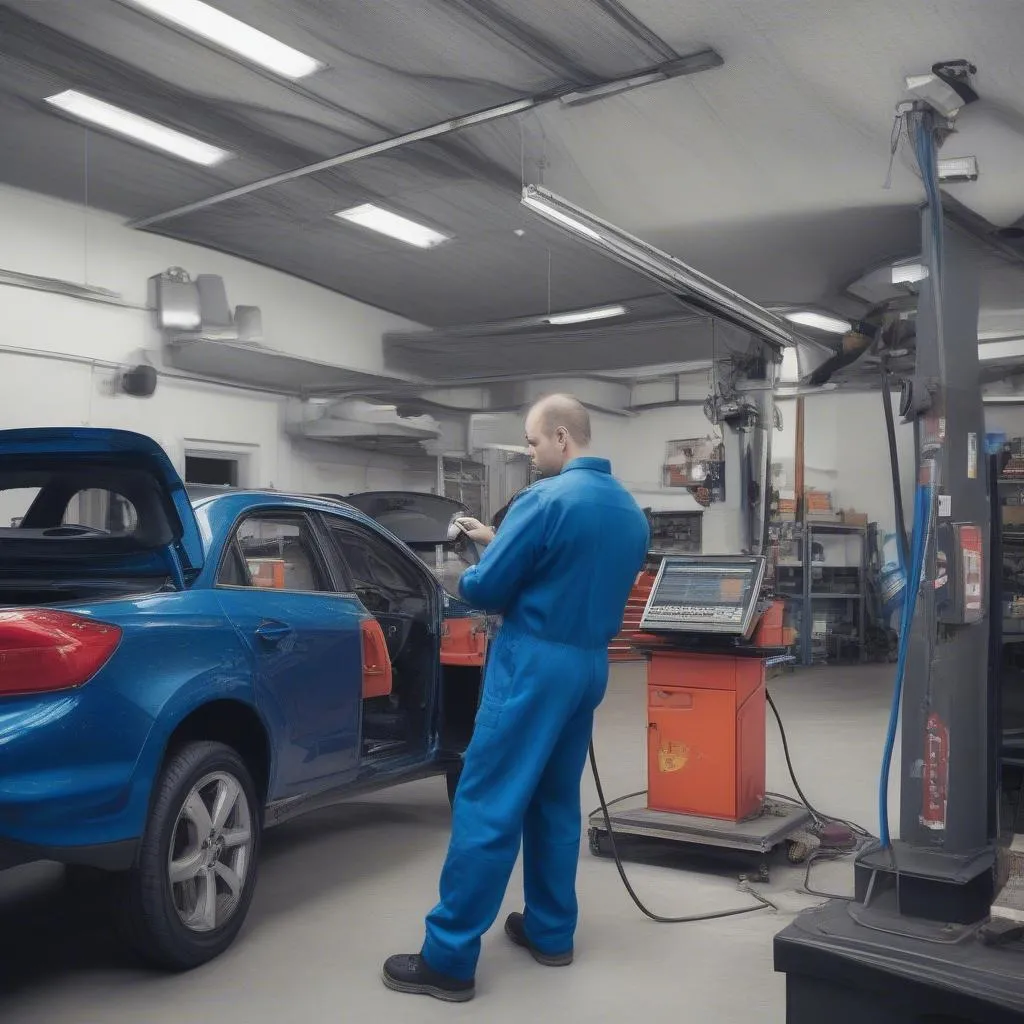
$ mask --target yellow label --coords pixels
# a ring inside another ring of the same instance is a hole
[[[661,746],[658,751],[659,772],[664,773],[677,772],[685,768],[689,760],[690,749],[684,744],[675,741],[671,741],[666,745]]]

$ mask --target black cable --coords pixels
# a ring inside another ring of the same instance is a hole
[[[810,885],[810,879],[811,871],[815,863],[821,860],[826,860],[830,861],[842,859],[851,855],[852,851],[828,853],[821,850],[816,850],[809,855],[806,864],[805,876],[802,891],[810,895],[826,899],[837,900],[850,903],[855,902],[854,898],[847,896],[814,889]]]
[[[797,778],[790,754],[787,735],[780,714],[770,692],[766,691],[767,700],[779,727],[785,758],[791,779],[802,802],[815,820],[816,824],[822,825],[831,820],[816,810],[804,793]]]
[[[612,854],[620,877],[633,902],[642,913],[655,922],[665,924],[694,923],[738,916],[769,909],[776,909],[773,904],[750,890],[744,890],[759,903],[755,906],[750,906],[733,910],[678,917],[665,917],[654,913],[645,906],[632,887],[624,870],[615,840],[609,812],[597,766],[593,743],[591,741],[589,749],[589,758],[606,827]],[[629,798],[619,797],[613,804]],[[631,794],[635,796],[642,794]]]
[[[881,374],[883,406],[885,418],[890,459],[896,528],[902,566],[907,566],[909,559],[909,545],[902,496],[897,446],[888,371],[883,365]]]

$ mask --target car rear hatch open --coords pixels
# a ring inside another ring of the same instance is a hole
[[[180,588],[203,567],[202,539],[184,485],[163,449],[151,438],[130,432],[92,428],[35,428],[0,431],[0,604],[11,603],[3,591],[35,589],[78,596],[83,591],[102,593],[105,585],[116,590],[128,583],[170,578]]]

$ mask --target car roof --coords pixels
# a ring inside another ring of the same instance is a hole
[[[364,518],[359,511],[338,498],[303,493],[261,489],[226,489],[218,493],[210,494],[191,494],[193,508],[198,509],[215,503],[226,502],[249,505],[264,504],[278,504],[318,508],[336,512],[340,510],[352,513],[354,517]]]

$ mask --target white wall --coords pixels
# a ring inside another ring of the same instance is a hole
[[[990,404],[985,406],[985,425],[988,432],[1001,432],[1006,434],[1008,438],[1024,436],[1024,405],[1000,404]]]
[[[895,531],[895,519],[889,453],[881,393],[826,393],[805,397],[805,487],[832,491],[834,508],[849,508],[866,513],[886,533]],[[902,493],[906,516],[912,512],[915,455],[912,426],[900,423],[896,399],[894,397],[894,413]],[[778,402],[783,418],[783,430],[774,432],[772,462],[783,462],[791,476],[794,464],[796,431],[796,400]]]
[[[231,304],[260,305],[267,345],[294,354],[366,371],[383,370],[382,336],[385,331],[417,327],[408,321],[272,270],[201,248],[125,229],[117,217],[0,186],[0,269],[105,287],[140,308],[119,308],[22,288],[0,286],[0,428],[39,425],[85,425],[119,427],[151,434],[164,446],[180,471],[186,448],[206,446],[249,456],[247,485],[297,490],[346,492],[374,488],[414,486],[429,490],[435,479],[418,464],[330,444],[292,441],[284,432],[286,401],[274,395],[161,376],[155,396],[143,400],[109,394],[113,370],[90,362],[139,363],[144,351],[159,368],[161,337],[145,307],[148,277],[176,265],[190,272],[222,274]]]
[[[687,405],[646,411],[630,418],[592,412],[592,454],[610,459],[614,475],[631,491],[641,505],[659,511],[703,511],[702,532],[705,553],[722,553],[734,550],[740,482],[738,460],[726,458],[726,502],[703,510],[685,489],[662,487],[666,441],[717,435],[700,406]],[[516,413],[475,418],[471,443],[524,444],[522,418]]]

